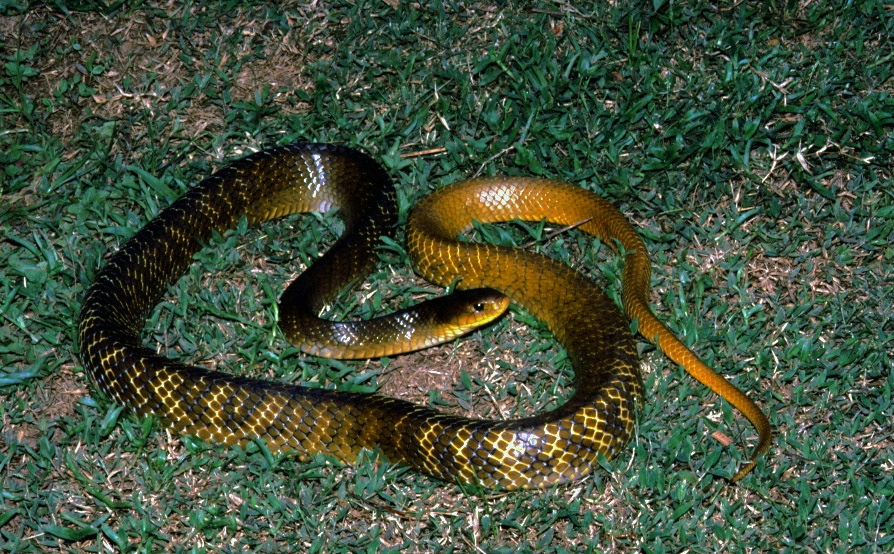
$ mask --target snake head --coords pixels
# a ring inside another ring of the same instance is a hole
[[[473,289],[457,291],[450,295],[430,300],[424,304],[426,308],[431,310],[433,324],[437,330],[436,335],[443,338],[445,342],[489,324],[505,313],[509,306],[510,298],[492,288],[478,288]]]

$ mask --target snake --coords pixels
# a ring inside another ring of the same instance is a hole
[[[631,326],[689,373],[735,406],[756,427],[759,437],[750,459],[731,480],[743,478],[769,446],[772,434],[767,417],[749,397],[703,362],[655,317],[649,305],[651,263],[643,241],[624,216],[609,201],[579,186],[542,179],[518,177],[476,178],[435,190],[416,205],[406,222],[406,246],[416,272],[433,283],[457,291],[368,321],[333,321],[319,316],[344,290],[365,279],[375,267],[383,237],[394,237],[398,224],[397,192],[386,171],[371,157],[350,147],[315,143],[298,143],[261,150],[225,165],[164,209],[105,260],[83,300],[78,329],[79,355],[97,390],[137,416],[152,416],[176,433],[234,447],[262,441],[270,451],[307,457],[318,453],[353,464],[362,450],[377,450],[390,463],[405,465],[440,480],[508,490],[541,488],[582,479],[599,467],[600,457],[615,458],[631,439],[644,391],[636,342]],[[334,211],[345,227],[333,245],[287,286],[278,304],[279,327],[284,337],[308,355],[372,359],[420,349],[453,339],[500,318],[511,302],[541,320],[567,353],[573,372],[573,393],[556,408],[516,419],[468,418],[383,395],[292,384],[227,373],[170,359],[143,344],[141,334],[151,311],[213,237],[246,220],[251,225],[290,214]],[[566,264],[527,250],[459,239],[476,223],[488,224],[517,219],[575,226],[623,254],[621,297],[624,313],[596,283]]]

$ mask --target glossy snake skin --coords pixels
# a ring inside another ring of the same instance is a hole
[[[751,461],[733,479],[738,479],[753,467],[755,455],[769,447],[770,427],[761,410],[734,386],[705,366],[654,317],[648,306],[650,263],[642,240],[614,207],[595,195],[572,185],[532,179],[478,179],[446,187],[425,198],[413,211],[407,229],[408,246],[418,272],[435,283],[469,290],[460,301],[448,297],[363,324],[324,321],[316,316],[346,286],[364,278],[374,266],[380,236],[392,234],[396,223],[395,192],[386,173],[371,158],[348,148],[319,144],[298,144],[266,150],[234,162],[202,182],[152,220],[109,259],[86,294],[79,327],[80,356],[101,391],[139,415],[154,415],[174,431],[229,445],[244,445],[260,437],[272,451],[325,454],[352,463],[362,449],[378,447],[389,461],[403,463],[440,479],[508,489],[543,487],[583,477],[594,470],[599,453],[611,458],[623,450],[633,431],[636,406],[644,396],[635,344],[627,319],[596,285],[565,265],[526,251],[454,240],[475,221],[494,222],[514,218],[574,225],[612,245],[616,240],[626,253],[622,297],[628,316],[637,319],[639,331],[699,379],[743,411],[761,433]],[[280,302],[280,327],[288,338],[309,354],[346,357],[376,357],[420,348],[452,338],[499,316],[507,308],[506,296],[544,321],[567,351],[575,372],[574,395],[553,411],[515,420],[498,421],[463,418],[387,397],[302,387],[231,375],[169,360],[143,345],[140,336],[150,311],[170,285],[177,281],[212,234],[233,227],[243,215],[253,224],[291,213],[328,210],[337,207],[346,229],[337,243],[289,286]]]

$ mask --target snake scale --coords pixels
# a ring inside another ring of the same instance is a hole
[[[752,469],[756,455],[768,449],[771,434],[767,418],[749,398],[704,364],[655,318],[648,305],[650,262],[643,242],[621,213],[599,196],[572,185],[527,178],[476,179],[442,188],[423,199],[411,213],[406,232],[408,249],[418,272],[433,283],[467,290],[455,301],[452,295],[367,322],[333,322],[318,318],[321,310],[349,285],[363,279],[374,267],[380,236],[392,236],[397,220],[395,191],[386,172],[370,157],[347,147],[301,143],[265,150],[237,160],[201,182],[147,224],[108,259],[85,296],[79,326],[80,357],[100,391],[138,415],[154,415],[174,431],[218,443],[240,446],[261,438],[271,451],[326,454],[352,463],[362,449],[378,448],[390,462],[400,462],[439,479],[510,489],[543,487],[584,477],[594,469],[600,453],[611,459],[625,446],[633,432],[636,408],[643,396],[638,356],[628,320],[598,286],[564,264],[523,250],[455,240],[476,221],[541,220],[579,228],[624,251],[623,306],[643,336],[656,343],[672,359],[743,412],[760,433],[751,461],[732,479],[736,480]],[[500,316],[510,299],[543,321],[566,350],[575,374],[573,394],[564,404],[548,412],[513,420],[482,420],[456,416],[394,398],[289,385],[214,371],[169,360],[143,345],[140,335],[151,310],[215,233],[231,228],[244,216],[251,224],[298,212],[337,209],[346,229],[330,250],[291,283],[280,300],[280,327],[287,338],[306,352],[324,356],[379,357],[443,342]]]

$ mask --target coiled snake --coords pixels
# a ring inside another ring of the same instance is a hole
[[[474,290],[456,302],[447,297],[362,324],[330,322],[316,316],[344,287],[366,276],[373,268],[379,236],[392,234],[397,219],[394,190],[385,171],[368,156],[347,148],[320,144],[298,144],[265,150],[238,160],[203,181],[153,219],[108,260],[85,296],[79,327],[80,356],[101,391],[139,415],[155,415],[170,429],[214,442],[241,446],[260,437],[272,451],[321,452],[351,463],[362,449],[377,446],[389,461],[407,464],[436,478],[507,488],[535,488],[576,479],[591,473],[600,452],[610,459],[624,447],[633,432],[635,409],[643,394],[636,349],[627,319],[596,285],[562,263],[525,251],[455,240],[473,221],[540,220],[575,226],[613,246],[616,240],[624,252],[623,303],[628,316],[637,320],[639,333],[659,345],[668,356],[743,412],[760,432],[751,461],[733,479],[738,479],[753,467],[755,455],[768,449],[771,434],[767,418],[749,398],[705,365],[656,319],[648,306],[650,264],[644,244],[625,218],[605,200],[576,186],[542,180],[519,178],[475,179],[440,189],[423,200],[412,212],[407,229],[408,248],[419,273],[436,284]],[[419,348],[449,339],[502,314],[509,302],[496,289],[545,322],[566,350],[575,372],[574,395],[553,411],[515,420],[497,421],[462,418],[393,398],[286,385],[226,374],[172,361],[143,346],[140,334],[151,309],[191,263],[192,257],[215,233],[233,227],[243,215],[251,224],[295,212],[326,211],[335,207],[346,225],[341,239],[288,287],[280,302],[280,326],[286,337],[310,354],[347,357],[376,357]]]

